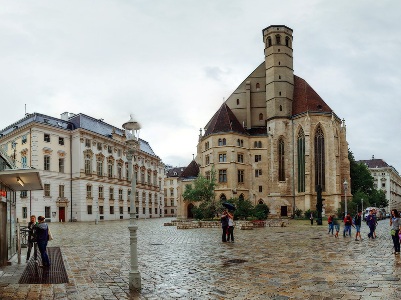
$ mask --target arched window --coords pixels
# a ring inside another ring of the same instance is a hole
[[[254,144],[254,148],[257,148],[258,146],[257,141],[255,141]]]
[[[244,199],[244,194],[241,193],[239,197],[239,200],[243,201]]]
[[[314,142],[315,150],[314,148],[315,160],[315,182],[316,188],[319,184],[324,192],[325,188],[325,158],[324,139],[324,135],[322,129],[319,124],[317,128],[315,135]]]
[[[260,84],[258,83],[256,83],[256,90],[259,91],[260,89]]]
[[[258,147],[256,148],[262,148],[262,142],[260,141],[258,141]]]
[[[283,138],[280,138],[278,144],[278,156],[279,168],[278,173],[279,177],[279,181],[285,181],[285,166],[284,161],[285,163],[284,156],[285,155],[284,148],[284,142]]]
[[[262,121],[263,119],[263,114],[261,112],[259,115],[259,120]]]
[[[223,138],[222,143],[224,145],[226,145],[226,140],[227,139]]]
[[[243,140],[241,138],[240,142],[240,146],[243,147]]]
[[[290,41],[289,37],[286,37],[285,42],[287,47],[290,47]]]
[[[221,138],[219,138],[218,141],[218,145],[221,146],[223,145],[223,142]]]
[[[282,105],[280,105],[279,108],[280,111],[282,111]]]
[[[297,147],[298,167],[298,192],[305,192],[305,135],[303,129],[301,128],[298,134],[297,139]]]
[[[272,42],[271,37],[268,37],[267,40],[267,47],[271,47],[272,46]]]
[[[241,104],[240,103],[239,99],[237,99],[237,105]]]
[[[277,45],[281,44],[281,37],[278,33],[276,36],[276,44],[279,44]]]
[[[237,139],[237,146],[240,146],[240,139]]]
[[[222,201],[226,201],[227,199],[225,195],[226,194],[221,194],[220,197],[221,202]]]
[[[261,198],[258,203],[259,204],[264,204],[264,202]]]

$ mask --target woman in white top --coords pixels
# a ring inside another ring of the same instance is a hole
[[[234,237],[233,233],[234,227],[233,215],[232,214],[228,212],[227,214],[228,214],[229,219],[228,223],[229,227],[228,226],[227,242],[229,242],[231,238],[231,243],[232,242],[234,242]]]

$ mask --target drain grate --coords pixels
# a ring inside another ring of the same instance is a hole
[[[246,260],[240,259],[234,259],[226,261],[226,264],[238,264],[246,262]]]
[[[20,284],[53,284],[68,283],[68,275],[67,275],[62,257],[61,251],[59,247],[48,247],[47,251],[51,264],[50,268],[43,268],[39,267],[39,264],[34,261],[33,256],[29,261],[19,281]],[[41,262],[40,254],[38,250],[38,262]]]

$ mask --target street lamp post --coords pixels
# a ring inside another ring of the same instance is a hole
[[[138,227],[136,223],[136,212],[135,207],[136,183],[136,179],[135,172],[133,172],[133,163],[132,163],[135,153],[139,148],[139,144],[138,133],[140,128],[140,124],[133,119],[131,114],[130,120],[122,125],[126,132],[127,155],[128,165],[128,172],[131,179],[131,192],[129,197],[130,201],[130,223],[128,227],[130,234],[130,262],[131,268],[129,274],[129,290],[137,290],[141,289],[141,277],[138,268],[137,240],[137,231]]]
[[[364,219],[364,215],[363,204],[363,198],[361,198],[362,214],[362,219]]]
[[[347,196],[348,182],[345,180],[343,184],[344,188],[345,202],[345,217],[347,214]]]

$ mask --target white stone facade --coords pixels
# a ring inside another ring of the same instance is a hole
[[[23,119],[0,131],[0,147],[10,156],[15,157],[17,167],[30,167],[40,170],[44,191],[23,192],[17,195],[17,216],[20,222],[27,222],[30,214],[42,215],[52,222],[76,220],[81,221],[108,220],[129,219],[129,201],[130,181],[128,177],[128,166],[126,156],[127,149],[124,131],[94,118],[81,114],[76,115],[65,113],[60,119],[38,114],[28,115]],[[140,140],[140,150],[134,160],[134,169],[137,173],[137,200],[135,204],[139,218],[148,218],[164,216],[164,166],[159,157],[155,154],[146,141]],[[102,168],[98,168],[101,162]]]

